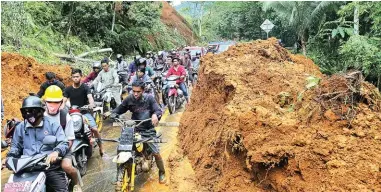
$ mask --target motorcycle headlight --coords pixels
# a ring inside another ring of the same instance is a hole
[[[77,115],[75,114],[71,116],[71,119],[73,123],[73,126],[74,132],[79,132],[81,129],[83,125],[83,123],[81,115]]]

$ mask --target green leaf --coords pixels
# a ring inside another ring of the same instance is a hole
[[[337,35],[338,31],[337,29],[333,29],[332,32],[332,38],[333,38]]]
[[[314,87],[318,85],[321,79],[317,77],[313,76],[310,76],[306,78],[307,83],[306,88],[309,89]]]
[[[343,39],[345,37],[345,33],[343,28],[342,27],[338,27],[338,30],[340,34],[342,37]]]
[[[354,35],[353,34],[353,31],[355,31],[351,28],[344,28],[345,32],[350,36]]]

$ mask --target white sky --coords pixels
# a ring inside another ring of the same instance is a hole
[[[173,2],[172,0],[172,5],[175,6],[180,5],[181,4],[181,0],[174,0]]]

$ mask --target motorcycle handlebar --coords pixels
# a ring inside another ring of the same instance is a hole
[[[118,118],[114,118],[115,121],[120,122],[123,126],[124,124],[124,122],[127,121],[136,121],[134,122],[139,121],[141,122],[134,126],[137,127],[143,123],[148,121],[153,119],[151,118],[143,120],[123,120]]]

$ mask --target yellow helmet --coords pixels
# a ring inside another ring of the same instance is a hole
[[[45,93],[43,97],[45,101],[50,102],[59,102],[63,100],[63,93],[61,89],[60,87],[59,89],[59,87],[55,85],[52,85],[48,87],[45,91]]]

